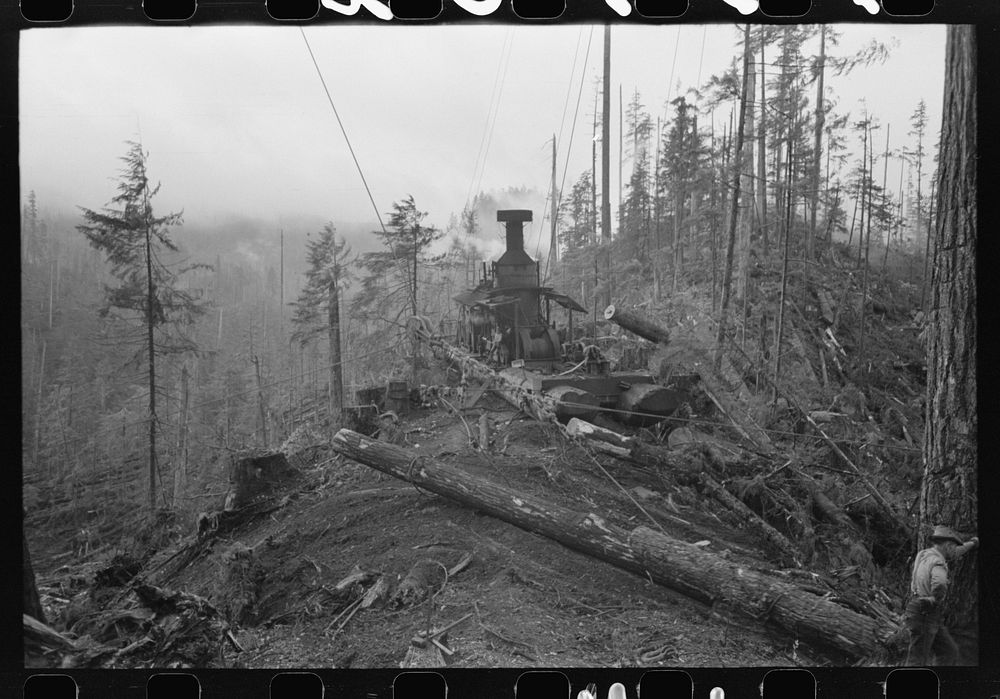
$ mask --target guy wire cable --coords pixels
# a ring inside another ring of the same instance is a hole
[[[323,75],[301,24],[299,30],[333,112],[360,176],[376,215],[379,224],[384,235],[389,236],[362,169],[335,105]],[[402,269],[394,247],[390,246],[395,263]],[[415,291],[412,287],[409,289],[411,298],[416,306]]]

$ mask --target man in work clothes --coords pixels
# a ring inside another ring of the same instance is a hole
[[[917,553],[913,566],[911,581],[911,598],[906,608],[906,624],[911,636],[905,665],[927,666],[931,664],[932,656],[936,654],[939,665],[953,665],[958,661],[959,650],[946,627],[942,624],[941,611],[949,583],[948,561],[955,560],[979,545],[978,536],[965,543],[950,527],[938,525],[931,536],[932,546]]]

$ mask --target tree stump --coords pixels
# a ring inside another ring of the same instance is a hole
[[[230,472],[230,482],[235,493],[233,507],[238,508],[248,504],[260,496],[270,492],[293,476],[295,472],[288,463],[284,454],[277,452],[244,457],[235,463]]]

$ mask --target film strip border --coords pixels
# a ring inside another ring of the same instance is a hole
[[[564,22],[630,19],[636,21],[701,21],[744,18],[754,21],[905,21],[970,22],[970,4],[929,0],[591,0],[585,2],[563,0],[262,0],[258,3],[219,2],[192,0],[143,0],[139,3],[91,3],[78,0],[19,0],[20,17],[28,25],[59,23],[85,23],[113,18],[164,23],[240,20],[271,20],[281,22],[317,22],[350,19],[374,21],[445,22],[487,19],[497,21]],[[997,14],[997,8],[988,3],[973,9],[978,18]]]
[[[853,699],[997,699],[1000,695],[1000,673],[992,672],[973,680],[959,668],[934,671],[927,668],[843,670],[794,669],[726,670],[569,670],[412,671],[402,672],[384,671],[209,672],[205,674],[183,672],[87,674],[38,674],[29,676],[21,687],[7,687],[3,695],[28,699],[89,699],[96,696],[129,699],[209,699],[213,697],[238,697],[251,699],[498,699],[715,699],[761,697],[765,699],[830,699],[846,697]]]
[[[0,671],[0,694],[19,698],[162,697],[351,697],[377,699],[421,697],[542,698],[599,699],[777,697],[874,699],[878,697],[918,699],[1000,699],[1000,668],[984,655],[988,667],[923,669],[856,668],[852,669],[776,669],[601,670],[521,671],[507,669],[406,672],[387,670],[353,671],[124,671],[109,673]],[[730,0],[553,0],[271,0],[248,3],[183,0],[145,0],[140,3],[88,3],[71,0],[20,0],[15,16],[11,0],[2,7],[4,29],[54,24],[82,24],[102,22],[153,23],[249,21],[300,22],[382,21],[441,22],[489,20],[509,22],[635,21],[697,21],[808,22],[841,21],[970,22],[986,27],[1000,25],[1000,4],[919,0],[750,0],[746,3]],[[996,100],[987,94],[983,104],[994,110]],[[985,414],[984,433],[988,433],[991,421]],[[997,146],[987,141],[983,148],[992,152]],[[983,610],[996,614],[995,603]],[[987,113],[980,123],[991,124]],[[984,584],[990,569],[984,565]],[[981,396],[990,386],[983,382]]]

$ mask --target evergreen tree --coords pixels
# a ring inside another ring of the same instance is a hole
[[[683,263],[683,233],[685,221],[685,212],[699,174],[700,162],[703,154],[694,125],[694,109],[682,95],[672,101],[675,111],[673,125],[665,132],[662,148],[662,172],[660,178],[660,194],[670,206],[661,206],[661,211],[671,211],[673,224],[671,242],[673,260],[674,286]]]
[[[397,311],[396,318],[407,310],[414,316],[419,314],[418,285],[420,265],[436,260],[429,252],[430,246],[444,235],[438,228],[422,225],[427,213],[419,211],[411,195],[399,202],[394,203],[386,229],[372,232],[375,236],[382,240],[388,250],[365,253],[360,259],[360,265],[368,271],[368,276],[362,280],[362,293],[355,299],[360,308],[376,308],[379,315],[388,314],[392,308]]]
[[[906,155],[916,166],[916,195],[915,218],[913,224],[917,232],[915,238],[919,239],[922,230],[921,219],[924,210],[922,193],[923,169],[923,162],[926,154],[923,141],[928,120],[925,100],[921,99],[910,118],[911,129],[908,133],[909,136],[917,136],[917,145],[915,149],[906,151]]]
[[[134,358],[138,361],[146,355],[148,388],[149,506],[155,509],[157,472],[156,455],[157,418],[156,413],[156,357],[163,354],[196,351],[196,344],[182,333],[206,309],[192,290],[180,287],[181,275],[201,265],[182,267],[169,263],[170,255],[179,251],[169,235],[170,227],[182,224],[181,212],[158,217],[154,215],[152,201],[161,185],[152,186],[147,175],[147,154],[138,143],[129,141],[118,183],[118,193],[100,212],[80,207],[85,223],[76,227],[94,248],[105,256],[117,285],[104,287],[105,301],[100,311],[101,317],[121,320],[133,327],[141,327],[145,337],[140,340]]]
[[[303,346],[320,334],[326,334],[329,342],[330,381],[329,385],[330,423],[332,428],[337,422],[337,417],[343,406],[343,368],[341,347],[340,304],[341,287],[346,285],[348,278],[346,266],[350,251],[344,239],[337,241],[335,229],[332,222],[325,225],[318,238],[307,242],[307,261],[306,282],[297,300],[292,303],[294,310],[292,321],[295,327],[292,338]]]
[[[384,351],[390,341],[389,333],[393,327],[404,327],[401,319],[404,315],[418,316],[423,309],[419,302],[419,284],[421,268],[443,259],[444,254],[432,255],[429,248],[445,234],[437,228],[422,224],[427,214],[418,209],[411,195],[394,204],[386,228],[372,233],[383,241],[387,250],[364,253],[360,259],[360,264],[368,273],[361,281],[361,289],[352,302],[352,313],[364,322],[376,318],[383,323],[368,339],[372,346],[372,351]],[[418,341],[415,333],[411,338],[411,373],[416,374]],[[387,367],[383,356],[380,366],[383,370]]]

